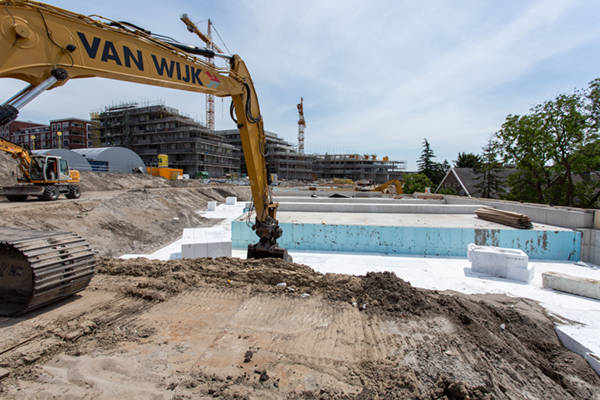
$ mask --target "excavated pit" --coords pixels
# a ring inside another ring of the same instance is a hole
[[[468,295],[419,289],[389,273],[370,273],[364,276],[317,273],[307,266],[272,259],[248,260],[229,258],[161,261],[142,259],[121,260],[104,256],[152,250],[180,235],[183,227],[211,226],[215,223],[194,213],[209,201],[224,201],[224,195],[237,196],[242,202],[250,199],[248,187],[222,187],[217,191],[194,182],[174,184],[150,179],[137,185],[130,176],[109,183],[114,190],[101,186],[102,176],[88,179],[98,183],[98,192],[84,191],[90,197],[77,200],[61,200],[52,204],[30,201],[18,205],[0,201],[0,216],[6,226],[78,232],[99,254],[95,276],[84,291],[16,318],[0,318],[0,398],[96,398],[347,399],[600,399],[600,380],[583,358],[563,348],[554,332],[552,318],[533,300],[494,295]]]

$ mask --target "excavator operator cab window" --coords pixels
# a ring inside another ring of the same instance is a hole
[[[37,157],[33,157],[31,160],[30,167],[30,175],[32,180],[44,180],[44,171],[43,173],[45,161],[44,158]]]
[[[53,157],[48,157],[46,161],[46,179],[50,181],[58,180],[57,179],[57,174],[58,168],[57,163],[57,159]]]
[[[59,160],[60,172],[60,179],[68,179],[69,177],[69,170],[68,163],[66,159],[61,159]]]

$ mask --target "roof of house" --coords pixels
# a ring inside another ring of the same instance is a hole
[[[481,197],[481,190],[476,186],[481,183],[483,175],[482,171],[471,168],[457,168],[451,167],[438,187],[438,189],[442,187],[451,174],[453,175],[463,190],[465,195],[471,197]],[[500,169],[494,170],[494,174],[501,182],[505,182],[507,177],[518,171],[515,169]],[[502,183],[501,187],[505,187]]]

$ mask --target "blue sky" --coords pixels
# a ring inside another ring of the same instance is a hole
[[[206,19],[210,18],[231,52],[240,55],[248,65],[257,89],[266,128],[295,144],[297,140],[297,104],[303,96],[306,120],[305,149],[309,152],[355,152],[408,161],[409,170],[414,170],[422,148],[423,138],[427,138],[439,162],[455,160],[458,152],[480,152],[489,137],[498,130],[508,114],[524,114],[535,104],[581,87],[600,75],[600,2],[596,0],[493,1],[432,0],[428,1],[382,0],[367,1],[344,0],[269,1],[265,0],[123,1],[84,2],[69,0],[54,0],[47,3],[83,14],[96,14],[115,20],[124,20],[186,43],[201,45],[200,40],[186,30],[178,16],[185,12],[202,30],[206,30]],[[22,110],[19,119],[45,123],[52,118],[72,116],[89,119],[89,112],[123,102],[161,101],[198,120],[205,121],[204,95],[94,78],[70,81],[63,87],[46,93]],[[216,129],[235,128],[228,115],[229,100],[216,99]],[[0,83],[0,101],[4,101],[24,86],[22,82],[4,79]]]

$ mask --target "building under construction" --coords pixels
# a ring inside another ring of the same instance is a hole
[[[350,179],[354,181],[363,180],[371,181],[374,183],[383,183],[397,177],[406,170],[406,161],[392,161],[387,157],[378,160],[376,155],[343,154],[331,155],[327,154],[321,156],[316,160],[313,168],[319,177],[326,179]]]
[[[321,177],[313,171],[313,165],[319,156],[313,155],[299,154],[295,146],[286,141],[273,132],[265,131],[267,143],[267,152],[266,157],[269,168],[269,173],[274,174],[280,179],[308,181],[315,180]],[[242,151],[242,145],[239,131],[236,129],[231,130],[216,131],[225,140],[239,149],[240,165],[242,174],[247,174],[245,160]]]
[[[192,178],[198,176],[200,172],[207,172],[212,177],[222,177],[240,174],[239,154],[235,146],[226,142],[224,138],[191,118],[181,115],[177,109],[160,104],[139,107],[136,102],[123,105],[108,107],[102,112],[96,114],[98,121],[98,130],[97,135],[94,139],[101,147],[118,146],[129,148],[138,154],[147,166],[156,166],[158,162],[158,154],[164,154],[168,156],[170,167],[181,169]]]

